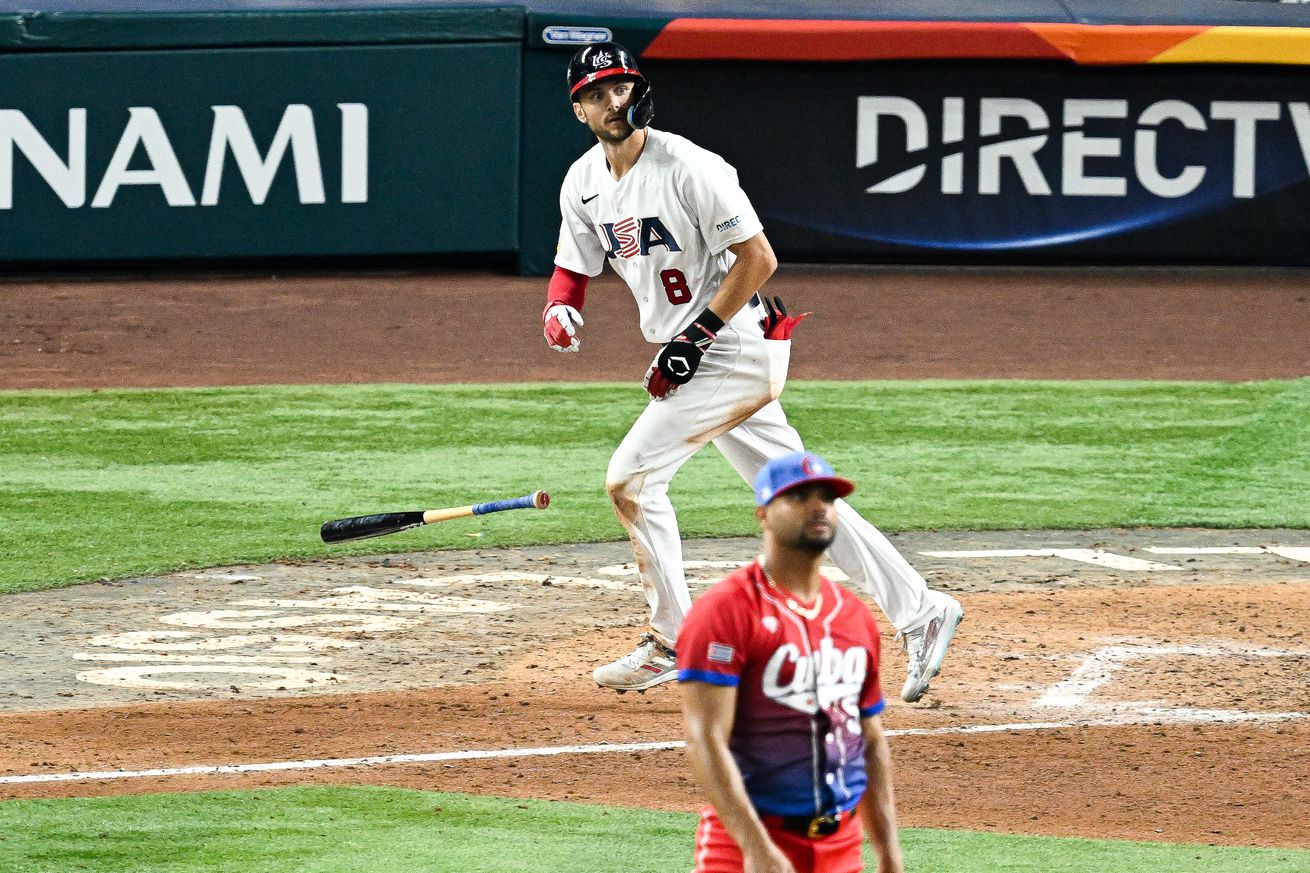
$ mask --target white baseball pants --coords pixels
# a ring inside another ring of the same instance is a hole
[[[644,591],[652,613],[651,628],[661,641],[673,647],[691,601],[684,573],[681,538],[668,491],[670,480],[689,458],[711,441],[750,486],[767,459],[805,448],[798,434],[789,424],[777,398],[783,390],[790,352],[791,341],[776,341],[726,328],[706,353],[694,378],[665,399],[649,403],[611,457],[605,483],[618,517],[629,533]],[[932,611],[926,582],[883,535],[843,500],[837,500],[838,530],[828,553],[834,563],[875,600],[898,631],[922,625]]]

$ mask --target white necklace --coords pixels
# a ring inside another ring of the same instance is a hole
[[[811,607],[807,608],[800,605],[792,596],[788,596],[785,601],[785,605],[794,612],[808,620],[814,620],[821,612],[823,601],[822,590],[816,596]],[[766,565],[761,560],[761,568],[768,581],[777,589],[786,590],[778,584],[769,572]]]

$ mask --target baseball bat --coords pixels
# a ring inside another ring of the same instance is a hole
[[[468,506],[420,511],[384,513],[343,518],[327,521],[321,526],[320,535],[325,544],[381,536],[428,524],[459,518],[516,509],[546,509],[550,502],[549,494],[542,489],[518,498],[480,503]]]

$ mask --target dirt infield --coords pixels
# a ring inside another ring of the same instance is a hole
[[[0,689],[0,797],[43,797],[325,782],[372,783],[690,810],[699,802],[681,764],[676,689],[620,697],[596,690],[585,678],[592,666],[627,650],[644,610],[621,543],[499,553],[438,553],[267,568],[245,567],[5,598],[0,650],[23,678]],[[897,544],[939,586],[959,592],[969,616],[927,703],[888,708],[903,824],[1098,837],[1310,848],[1310,631],[1310,536],[1306,532],[1092,531],[898,535]],[[33,281],[3,285],[0,388],[390,381],[461,381],[638,378],[650,356],[633,348],[635,306],[611,279],[590,291],[583,355],[564,358],[546,350],[538,335],[541,282],[498,276],[397,274],[391,276]],[[793,378],[1041,377],[1274,379],[1310,374],[1310,311],[1302,273],[1218,271],[787,270],[771,288],[819,314],[798,333]],[[300,630],[299,649],[230,613],[263,609],[299,615],[415,616],[418,623]],[[694,542],[688,558],[729,563],[750,558],[752,541]],[[180,667],[239,662],[252,669],[206,685]],[[899,686],[903,656],[884,639],[885,688]],[[930,552],[1041,551],[1028,557],[939,557]],[[104,604],[98,627],[70,618],[89,602]],[[361,692],[344,679],[367,673],[388,679]],[[216,773],[206,767],[243,764],[283,766]],[[623,743],[655,743],[643,752],[604,748]],[[510,750],[506,757],[469,757],[468,751]],[[140,666],[163,663],[177,672],[153,675]],[[198,771],[151,775],[136,771],[189,767]],[[522,752],[573,747],[565,755]]]

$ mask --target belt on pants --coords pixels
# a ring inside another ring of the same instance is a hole
[[[765,826],[777,828],[787,832],[799,834],[815,840],[830,836],[839,829],[845,814],[837,812],[832,814],[813,817],[805,816],[789,816],[767,815],[760,817]]]

